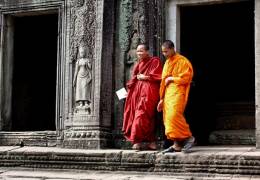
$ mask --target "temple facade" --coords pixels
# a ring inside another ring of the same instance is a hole
[[[141,0],[0,0],[0,83],[0,145],[18,145],[22,143],[29,146],[56,146],[60,147],[94,149],[115,148],[123,148],[128,146],[121,132],[123,117],[124,100],[118,100],[115,92],[124,86],[131,75],[131,71],[136,61],[135,52],[138,43],[148,43],[151,55],[159,56],[164,63],[160,48],[163,40],[170,39],[175,43],[176,50],[190,59],[194,67],[194,78],[191,89],[189,102],[185,113],[194,135],[200,145],[222,144],[253,145],[260,148],[260,116],[259,112],[260,92],[260,1],[254,0]],[[164,140],[162,120],[162,115],[158,114],[158,127],[157,131],[158,143]]]

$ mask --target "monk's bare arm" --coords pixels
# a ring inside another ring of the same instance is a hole
[[[162,111],[163,105],[163,100],[160,100],[157,106],[157,111],[160,112]]]
[[[138,74],[137,77],[138,80],[148,80],[149,78],[150,77],[143,74]]]

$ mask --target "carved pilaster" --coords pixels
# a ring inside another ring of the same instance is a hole
[[[65,123],[63,146],[74,148],[87,148],[91,149],[100,148],[104,148],[110,146],[111,136],[111,117],[112,95],[112,73],[113,69],[112,65],[113,47],[113,41],[114,5],[113,1],[95,0],[70,0],[70,7],[70,52],[71,68],[72,72],[70,73],[71,81],[71,96],[70,100],[72,105],[69,118]],[[80,52],[82,48],[84,52]]]

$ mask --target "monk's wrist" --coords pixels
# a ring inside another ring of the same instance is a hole
[[[171,77],[171,81],[174,82],[174,77]]]

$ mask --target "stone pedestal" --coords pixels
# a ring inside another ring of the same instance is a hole
[[[76,129],[72,129],[65,131],[64,137],[63,146],[69,148],[91,149],[98,149],[109,148],[109,147],[111,143],[111,133],[108,131],[97,129],[91,129],[87,130],[87,129],[82,130]]]
[[[83,110],[81,111],[73,114],[70,118],[70,122],[66,122],[67,127],[70,127],[64,131],[64,138],[63,145],[64,147],[73,148],[95,149],[99,149],[109,147],[111,143],[111,130],[108,128],[98,126],[96,121],[96,117],[94,116],[89,115],[88,113],[82,112]]]

